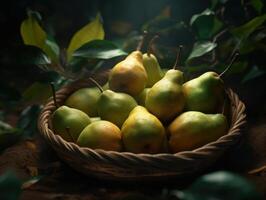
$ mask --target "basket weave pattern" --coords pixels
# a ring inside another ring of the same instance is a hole
[[[99,150],[95,150],[88,148],[81,147],[74,143],[65,141],[58,135],[54,134],[49,125],[49,121],[52,114],[56,108],[51,98],[41,111],[38,122],[38,127],[41,134],[45,139],[54,149],[62,160],[68,163],[71,167],[84,174],[91,175],[102,179],[117,180],[141,180],[146,179],[148,180],[163,179],[171,177],[184,177],[205,169],[213,163],[223,152],[236,143],[241,135],[241,129],[245,122],[245,105],[241,102],[236,94],[229,88],[227,92],[231,105],[231,126],[227,134],[217,140],[192,151],[186,151],[173,154],[167,153],[153,154],[136,154],[128,152],[119,152]],[[81,88],[90,86],[90,81],[84,80],[64,87],[56,93],[56,98],[59,105],[62,105],[67,97],[74,91]]]

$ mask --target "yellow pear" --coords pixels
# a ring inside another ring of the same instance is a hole
[[[111,151],[121,151],[122,147],[121,132],[119,128],[114,124],[108,121],[102,120],[98,120],[100,121],[95,121],[91,123],[91,124],[84,128],[79,137],[78,136],[77,144],[83,147],[88,147],[94,149],[101,149]]]
[[[145,69],[143,65],[143,57],[141,52],[139,51],[135,51],[131,53],[125,58],[125,59],[117,64],[112,68],[110,73],[109,76],[109,88],[114,91],[117,92],[121,92],[129,94],[133,96],[135,96],[142,92],[142,91],[145,87],[147,82],[147,74]]]
[[[159,153],[163,148],[165,136],[165,131],[163,126],[159,119],[154,116],[148,112],[146,108],[141,106],[137,106],[130,112],[129,116],[124,123],[121,129],[122,135],[122,139],[124,146],[125,150],[130,152],[137,153],[151,153],[149,154]]]
[[[189,111],[181,114],[170,124],[168,128],[169,136],[169,144],[171,151],[175,153],[181,151],[189,151],[204,145],[208,143],[216,140],[220,137],[226,134],[228,129],[228,125],[226,117],[222,114],[206,114],[201,112],[195,111]]]

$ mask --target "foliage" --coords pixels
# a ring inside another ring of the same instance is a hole
[[[18,179],[14,173],[15,172],[8,171],[6,172],[0,176],[0,199],[5,200],[15,200],[19,199],[19,197],[21,193],[21,187],[22,183],[20,179]]]
[[[82,76],[82,72],[80,76],[76,75],[84,66],[92,61],[92,60],[107,59],[113,58],[119,56],[125,55],[127,54],[110,41],[104,41],[104,31],[103,26],[101,21],[101,17],[99,13],[97,14],[96,18],[76,32],[71,39],[67,50],[61,49],[52,36],[47,34],[43,29],[40,24],[41,20],[40,14],[35,11],[28,11],[28,18],[23,21],[21,25],[21,34],[23,41],[25,45],[33,46],[38,48],[38,50],[35,49],[35,56],[31,56],[35,59],[32,60],[33,64],[38,65],[41,69],[54,71],[67,78],[75,79],[78,77]],[[78,68],[80,70],[75,70]]]
[[[21,130],[17,128],[14,128],[10,125],[2,121],[0,121],[0,151],[1,151],[13,144],[19,140],[21,136]]]
[[[230,172],[222,171],[219,171],[207,174],[200,177],[195,181],[186,189],[182,191],[175,190],[170,192],[170,196],[177,197],[172,199],[189,200],[210,200],[214,199],[219,200],[247,200],[251,199],[256,200],[261,200],[262,196],[256,190],[253,184],[244,178],[236,174]]]

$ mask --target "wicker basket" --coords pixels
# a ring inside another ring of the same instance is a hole
[[[231,126],[227,134],[215,141],[195,150],[180,152],[175,154],[165,153],[157,154],[153,155],[149,154],[137,154],[126,152],[118,152],[99,150],[95,150],[88,148],[81,147],[71,142],[67,142],[58,135],[54,134],[49,125],[49,120],[53,112],[56,108],[52,99],[44,106],[38,120],[38,127],[41,134],[45,139],[54,149],[60,158],[70,165],[71,167],[84,174],[107,180],[131,181],[144,180],[160,180],[172,178],[184,178],[200,172],[208,167],[219,158],[222,153],[237,142],[241,135],[241,128],[245,122],[245,107],[236,94],[229,88],[227,92],[231,105],[231,110],[230,114],[231,122]],[[83,87],[87,87],[91,85],[88,80],[83,80],[64,87],[57,92],[56,95],[59,105],[63,104],[66,98],[74,91]]]

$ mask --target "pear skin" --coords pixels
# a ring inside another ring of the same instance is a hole
[[[97,102],[101,94],[100,90],[96,87],[92,87],[94,88],[85,88],[79,89],[70,95],[65,102],[65,105],[70,107],[78,109],[84,112],[90,116],[91,117],[95,117],[98,115],[97,110]]]
[[[74,142],[76,142],[77,139],[82,130],[91,122],[89,116],[85,113],[84,112],[74,108],[72,108],[65,106],[61,106],[53,113],[51,121],[52,121],[52,125],[53,131],[67,141]]]
[[[108,121],[102,120],[98,120],[100,121],[95,121],[90,124],[86,127],[84,128],[79,137],[78,136],[77,144],[82,147],[86,147],[94,149],[102,149],[108,151],[121,151],[122,147],[121,132],[119,128],[114,124]]]
[[[190,151],[202,146],[208,143],[216,140],[220,137],[226,134],[228,129],[228,125],[226,117],[222,114],[205,114],[201,112],[195,111],[189,111],[183,113],[176,118],[168,127],[169,137],[169,145],[172,152],[174,153],[182,151]]]
[[[154,85],[148,92],[146,97],[145,106],[149,111],[161,120],[165,122],[171,120],[180,113],[181,113],[184,107],[185,102],[184,97],[183,90],[181,85],[183,81],[183,73],[178,70],[168,70],[168,71],[162,79],[155,84]]]
[[[110,73],[109,76],[109,88],[114,91],[126,93],[132,95],[130,96],[135,96],[139,94],[145,87],[147,82],[147,74],[145,69],[143,65],[143,60],[142,53],[139,51],[135,51],[130,54],[122,61],[117,64],[112,68]]]
[[[122,139],[124,146],[125,150],[130,152],[137,153],[148,153],[152,154],[159,153],[163,148],[164,141],[165,137],[165,130],[161,122],[153,115],[147,111],[147,109],[141,106],[137,106],[131,111],[129,116],[124,123],[121,129],[122,135]]]
[[[129,95],[125,93],[120,93],[109,90],[105,90],[101,95],[97,103],[98,113],[101,119],[110,121],[111,122],[115,124],[120,128],[124,122],[127,118],[132,109],[137,106],[137,103],[134,98]]]
[[[200,76],[187,82],[183,85],[183,90],[185,97],[186,101],[185,108],[186,111],[197,111],[207,113],[216,113],[220,111],[226,97],[225,94],[224,86],[223,81],[216,72],[206,72]]]
[[[151,87],[162,78],[161,73],[162,73],[161,70],[160,66],[156,57],[152,54],[145,53],[143,56],[143,65],[147,73],[147,83],[146,87]]]
[[[145,106],[146,97],[148,92],[149,92],[150,88],[145,88],[140,94],[135,97],[136,102],[137,100],[138,105]]]

